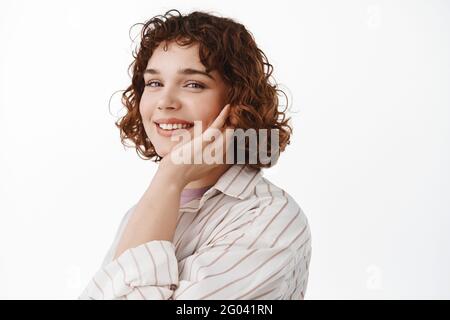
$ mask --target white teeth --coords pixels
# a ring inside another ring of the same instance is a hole
[[[165,130],[170,130],[183,129],[191,126],[192,125],[184,124],[158,124],[159,127]]]

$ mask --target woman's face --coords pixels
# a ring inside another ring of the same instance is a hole
[[[163,51],[164,41],[155,50],[148,62],[144,76],[145,85],[139,107],[146,133],[159,156],[164,157],[179,141],[171,141],[170,132],[161,128],[158,123],[167,123],[169,118],[176,118],[175,123],[183,124],[182,119],[192,124],[196,121],[201,121],[202,133],[207,127],[215,119],[226,104],[226,98],[227,88],[217,70],[209,73],[210,77],[204,74],[199,73],[195,71],[205,72],[205,68],[200,61],[198,53],[198,44],[193,44],[188,47],[180,47],[176,42],[168,43],[167,51]],[[188,127],[191,137],[193,137],[194,129]],[[161,127],[167,128],[166,124]]]

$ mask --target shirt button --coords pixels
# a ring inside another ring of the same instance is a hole
[[[170,290],[176,290],[178,288],[176,284],[171,284],[170,286]]]

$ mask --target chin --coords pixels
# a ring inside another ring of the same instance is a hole
[[[153,145],[157,154],[161,157],[165,157],[175,146],[176,144],[175,142],[172,146],[171,144],[164,141],[157,141],[157,139],[151,139],[152,142],[153,140]]]
[[[168,154],[167,150],[163,149],[155,148],[156,153],[162,158],[166,156]]]
[[[164,157],[170,152],[172,148],[167,146],[163,146],[165,147],[161,147],[159,148],[155,147],[155,150],[160,157]]]

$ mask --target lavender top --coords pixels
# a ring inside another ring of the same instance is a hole
[[[194,199],[199,198],[210,188],[213,186],[207,186],[205,187],[197,188],[183,189],[180,200],[180,206],[182,206],[187,203]]]

